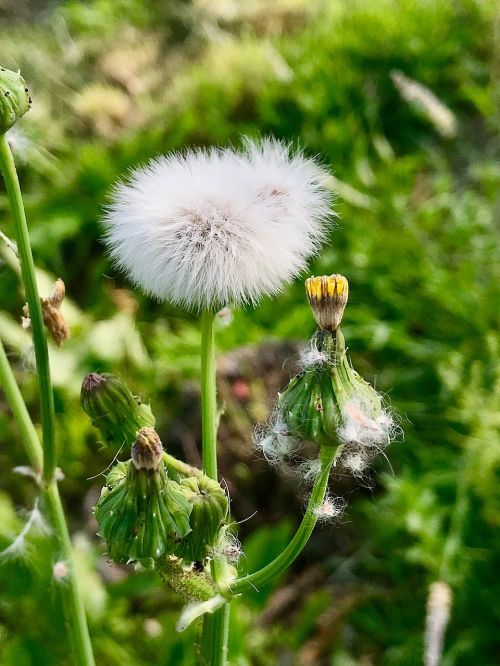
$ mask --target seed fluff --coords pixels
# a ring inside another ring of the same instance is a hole
[[[306,267],[307,260],[317,252],[327,233],[331,216],[332,193],[326,187],[328,172],[313,159],[291,150],[290,145],[269,138],[259,141],[245,140],[242,151],[226,148],[195,149],[159,157],[131,173],[128,180],[115,186],[104,220],[105,239],[111,258],[137,286],[151,296],[190,308],[222,307],[229,303],[256,303],[262,296],[276,294]]]

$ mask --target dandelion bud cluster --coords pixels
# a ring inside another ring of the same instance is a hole
[[[0,68],[0,135],[6,132],[30,109],[31,103],[31,99],[28,89],[24,80],[20,74],[1,67]]]
[[[306,282],[306,291],[318,328],[310,342],[310,348],[302,357],[303,370],[292,379],[284,391],[280,394],[270,427],[264,433],[258,431],[257,443],[268,460],[276,463],[285,457],[295,454],[303,441],[313,442],[319,446],[331,448],[336,463],[356,476],[360,476],[369,462],[388,444],[395,431],[394,420],[384,407],[381,397],[352,367],[347,355],[344,337],[339,327],[348,298],[348,283],[345,277],[338,275],[310,277]]]
[[[112,443],[123,442],[131,445],[131,456],[129,460],[117,463],[108,474],[94,513],[99,526],[99,534],[106,542],[108,557],[119,563],[134,562],[146,567],[157,569],[169,582],[174,590],[181,592],[186,600],[208,598],[214,594],[214,583],[204,571],[204,566],[225,537],[228,517],[228,498],[221,486],[198,470],[183,464],[175,466],[176,459],[170,456],[170,468],[167,464],[163,445],[157,432],[150,424],[155,421],[150,409],[137,399],[123,381],[111,375],[92,374],[85,377],[82,388],[82,404],[103,437]]]

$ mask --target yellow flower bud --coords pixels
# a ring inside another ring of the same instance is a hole
[[[341,321],[348,298],[348,282],[346,278],[338,273],[328,276],[311,277],[307,279],[305,284],[307,296],[313,312],[317,324],[320,329],[332,332],[336,331]]]

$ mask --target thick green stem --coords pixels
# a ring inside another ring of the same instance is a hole
[[[258,571],[237,579],[231,586],[231,590],[235,595],[251,588],[258,588],[264,585],[283,572],[291,565],[301,552],[308,541],[317,522],[317,513],[324,500],[327,488],[330,471],[334,459],[335,449],[321,448],[320,455],[321,468],[315,480],[305,514],[299,527],[293,538],[286,548],[270,563]]]
[[[209,310],[203,310],[201,318],[201,400],[202,424],[202,459],[204,472],[213,479],[218,480],[217,463],[217,433],[218,417],[216,393],[216,376],[214,330],[213,331],[214,313]],[[230,607],[228,602],[226,605],[212,614],[204,616],[201,646],[203,666],[224,666],[227,662],[228,625]],[[219,567],[216,557],[212,563],[212,575],[217,583]]]
[[[43,475],[44,481],[48,486],[55,478],[56,463],[55,430],[54,402],[51,380],[47,343],[39,294],[36,279],[35,268],[32,255],[23,203],[18,179],[12,154],[5,133],[0,138],[0,169],[3,175],[13,218],[15,234],[21,266],[22,277],[25,289],[30,315],[37,370],[43,439]]]
[[[68,530],[64,515],[57,484],[54,480],[50,485],[43,485],[42,489],[44,502],[48,509],[58,546],[58,557],[64,561],[68,567],[68,574],[64,582],[58,587],[65,612],[68,632],[73,649],[74,663],[80,666],[94,666],[94,660],[83,604],[78,586],[78,581],[74,571],[73,554]],[[19,429],[24,447],[32,465],[37,471],[42,469],[42,447],[9,363],[3,345],[0,341],[0,382]]]

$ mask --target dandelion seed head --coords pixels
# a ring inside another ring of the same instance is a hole
[[[305,268],[308,258],[316,252],[325,235],[331,215],[331,193],[325,186],[328,175],[316,162],[273,138],[256,142],[247,140],[241,153],[231,149],[189,150],[181,154],[174,153],[154,159],[146,167],[134,170],[128,180],[115,187],[104,221],[106,242],[111,256],[117,266],[124,270],[135,284],[154,297],[196,309],[211,306],[223,307],[227,303],[256,303],[262,296],[275,294]]]

